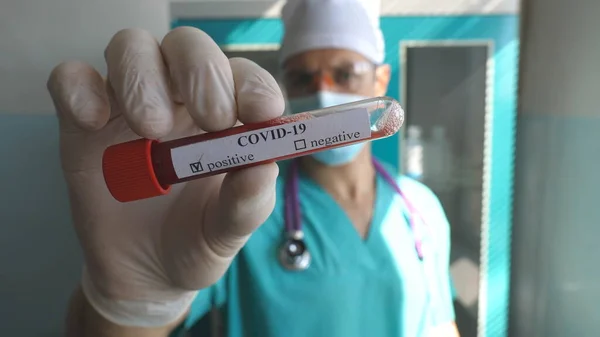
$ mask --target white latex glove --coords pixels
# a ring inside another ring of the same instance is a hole
[[[284,109],[284,101],[277,83],[268,72],[246,59],[227,59],[212,39],[202,31],[192,28],[178,28],[166,35],[160,44],[147,32],[135,29],[121,31],[114,36],[105,51],[108,73],[106,82],[91,66],[78,62],[62,63],[54,69],[48,81],[48,87],[57,110],[60,124],[60,144],[62,165],[69,190],[74,225],[83,250],[86,267],[82,283],[84,292],[90,303],[105,318],[120,325],[152,327],[174,322],[186,311],[197,290],[214,284],[224,273],[237,253],[255,229],[265,221],[272,211],[275,200],[275,182],[278,171],[275,163],[175,185],[169,195],[128,203],[117,202],[110,194],[104,181],[101,166],[103,151],[110,145],[142,137],[162,140],[179,138],[207,131],[215,131],[231,128],[238,120],[243,123],[259,122],[280,116]]]

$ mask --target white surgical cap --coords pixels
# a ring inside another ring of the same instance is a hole
[[[290,56],[310,50],[331,48],[351,50],[361,54],[376,64],[382,64],[385,58],[383,37],[379,22],[380,0],[288,0],[282,10],[281,16],[284,24],[285,32],[281,47],[281,63],[285,62]]]

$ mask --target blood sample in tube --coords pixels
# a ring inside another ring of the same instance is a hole
[[[102,165],[105,181],[110,192],[117,201],[126,202],[149,198],[167,194],[172,185],[244,168],[307,155],[325,150],[388,137],[396,133],[404,122],[404,111],[395,99],[387,97],[377,97],[351,103],[284,116],[260,123],[242,125],[221,131],[201,134],[163,142],[147,139],[139,139],[110,146],[104,152]]]

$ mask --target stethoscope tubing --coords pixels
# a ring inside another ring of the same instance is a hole
[[[298,166],[298,161],[294,160],[291,164],[288,178],[286,182],[285,191],[285,227],[286,239],[293,238],[299,238],[299,240],[303,240],[302,222],[299,198],[299,192],[298,183],[299,179]],[[414,236],[415,249],[420,260],[424,259],[422,239],[423,241],[423,234],[418,222],[424,226],[425,224],[424,220],[418,211],[405,195],[394,178],[388,173],[380,162],[373,158],[372,162],[376,171],[395,191],[402,199],[406,207],[409,214],[408,220],[410,228]]]

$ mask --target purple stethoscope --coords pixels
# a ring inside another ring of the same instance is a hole
[[[302,230],[302,225],[300,205],[298,198],[298,183],[299,179],[298,168],[298,160],[291,162],[290,172],[285,187],[285,239],[279,251],[279,259],[281,263],[286,269],[293,270],[305,270],[309,267],[311,260],[311,256],[304,241],[304,234]],[[409,225],[414,236],[415,249],[420,260],[423,261],[422,227],[417,225],[417,216],[422,224],[424,224],[423,218],[401,190],[397,183],[377,160],[373,159],[373,164],[376,171],[395,191],[402,199],[409,213]]]

